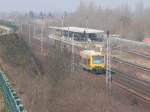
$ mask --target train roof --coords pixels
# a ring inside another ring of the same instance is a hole
[[[102,55],[102,52],[97,52],[93,50],[83,50],[85,51],[81,51],[80,54],[83,55]]]
[[[101,30],[91,29],[87,28],[75,27],[49,27],[50,29],[61,30],[68,31],[68,30],[72,32],[81,33],[85,33],[83,32],[90,33],[103,33],[105,32]]]

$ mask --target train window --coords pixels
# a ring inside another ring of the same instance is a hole
[[[104,63],[104,56],[93,56],[92,59],[92,63],[95,64],[100,64]]]

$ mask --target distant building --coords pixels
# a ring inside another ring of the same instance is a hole
[[[143,42],[146,42],[150,43],[150,38],[144,38]]]
[[[145,34],[144,38],[145,37],[143,41],[144,42],[148,43],[146,42],[150,43],[150,34],[146,33],[148,34]]]
[[[75,41],[79,41],[79,42],[83,41],[82,42],[86,41],[91,42],[100,42],[104,41],[104,31],[100,30],[86,28],[76,27],[49,27],[49,29],[54,30],[56,30],[59,36],[61,37],[65,37],[65,39],[69,39],[67,40],[74,38]]]

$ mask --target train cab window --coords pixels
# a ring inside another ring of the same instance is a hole
[[[92,59],[92,63],[95,64],[100,64],[104,63],[104,56],[93,56]]]

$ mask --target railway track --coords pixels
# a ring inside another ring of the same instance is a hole
[[[140,56],[147,59],[150,59],[150,55],[145,53],[140,52],[135,50],[127,50],[118,48],[114,48],[114,50],[121,50],[121,51],[129,53],[134,54],[138,56]]]
[[[150,103],[150,84],[149,82],[145,82],[137,78],[133,77],[133,75],[121,72],[114,69],[113,68],[112,79],[112,83],[118,87],[126,91],[123,91],[127,94],[131,94],[132,95],[137,99],[142,102],[139,103],[144,103],[149,105]],[[150,72],[150,68],[148,68],[138,65],[128,62],[125,61],[117,58],[114,58],[111,60],[119,62],[120,64],[120,62],[124,64],[127,64],[129,66],[134,67],[141,70],[148,72]],[[105,81],[105,75],[104,75],[98,78],[103,78]]]
[[[129,53],[135,54],[142,57],[149,59],[150,59],[150,55],[145,53],[140,53],[142,52],[131,50],[126,51]]]
[[[114,72],[116,73],[112,75],[113,77],[113,83],[117,86],[118,86],[124,90],[129,91],[127,92],[131,93],[144,102],[149,103],[150,103],[150,84],[148,83],[146,83],[140,80],[135,78],[136,77],[132,77],[128,74],[117,71]],[[147,68],[143,66],[134,64],[118,58],[114,57],[112,57],[112,61],[113,61],[117,62],[122,63],[129,66],[134,67],[141,70],[148,72],[150,72],[150,68]],[[150,58],[150,56],[144,54],[143,56],[142,54],[135,52],[137,53],[130,51],[127,52],[132,53],[133,53],[137,55],[142,56],[146,58]],[[100,77],[103,78],[105,81],[105,76],[102,76],[104,77]],[[72,43],[68,43],[66,44],[72,45]],[[77,47],[76,45],[75,47]]]
[[[150,82],[145,82],[141,80],[134,77],[132,77],[134,76],[126,73],[125,73],[115,70],[113,70],[115,74],[112,75],[114,82],[115,83],[120,87],[132,93],[138,98],[144,102],[148,103],[149,105],[150,103]],[[148,73],[150,72],[150,68],[145,67],[141,65],[139,65],[129,62],[126,61],[115,57],[113,57],[112,60],[113,61],[124,64],[128,66],[136,68],[136,69],[141,70],[145,72],[149,72]]]
[[[139,65],[129,62],[126,61],[119,58],[113,57],[112,56],[112,61],[118,62],[124,64],[125,64],[129,66],[134,67],[141,70],[148,72],[150,72],[150,68],[144,67],[146,66]]]
[[[117,85],[123,89],[124,89],[133,94],[139,99],[146,103],[150,104],[150,84],[144,82],[138,79],[136,79],[125,73],[114,70],[115,74],[112,75],[113,79],[113,83]]]
[[[150,83],[145,82],[134,77],[132,75],[121,72],[115,70],[114,73],[116,73],[112,75],[113,79],[113,83],[119,87],[134,95],[135,97],[148,104],[150,104]],[[141,65],[139,65],[129,62],[126,61],[115,57],[114,58],[113,56],[112,61],[115,61],[129,66],[134,67],[138,69],[143,71],[150,72],[150,68],[145,67]],[[144,58],[150,58],[150,56],[149,55],[145,56],[146,55],[140,55],[139,53],[135,52],[134,51],[134,55],[136,53],[137,55],[145,57],[144,56],[146,57]],[[103,76],[104,81],[105,80],[105,76]]]
[[[117,87],[121,88],[123,91],[122,93],[126,95],[133,95],[137,100],[138,102],[138,100],[142,102],[139,103],[145,103],[149,105],[150,103],[150,84],[144,82],[138,79],[136,79],[132,77],[131,76],[131,75],[121,72],[118,71],[113,69],[112,80],[112,84],[116,86]],[[94,75],[92,74],[94,73],[87,73],[88,77],[95,79],[98,78],[105,80],[106,80],[105,74],[96,76]]]

